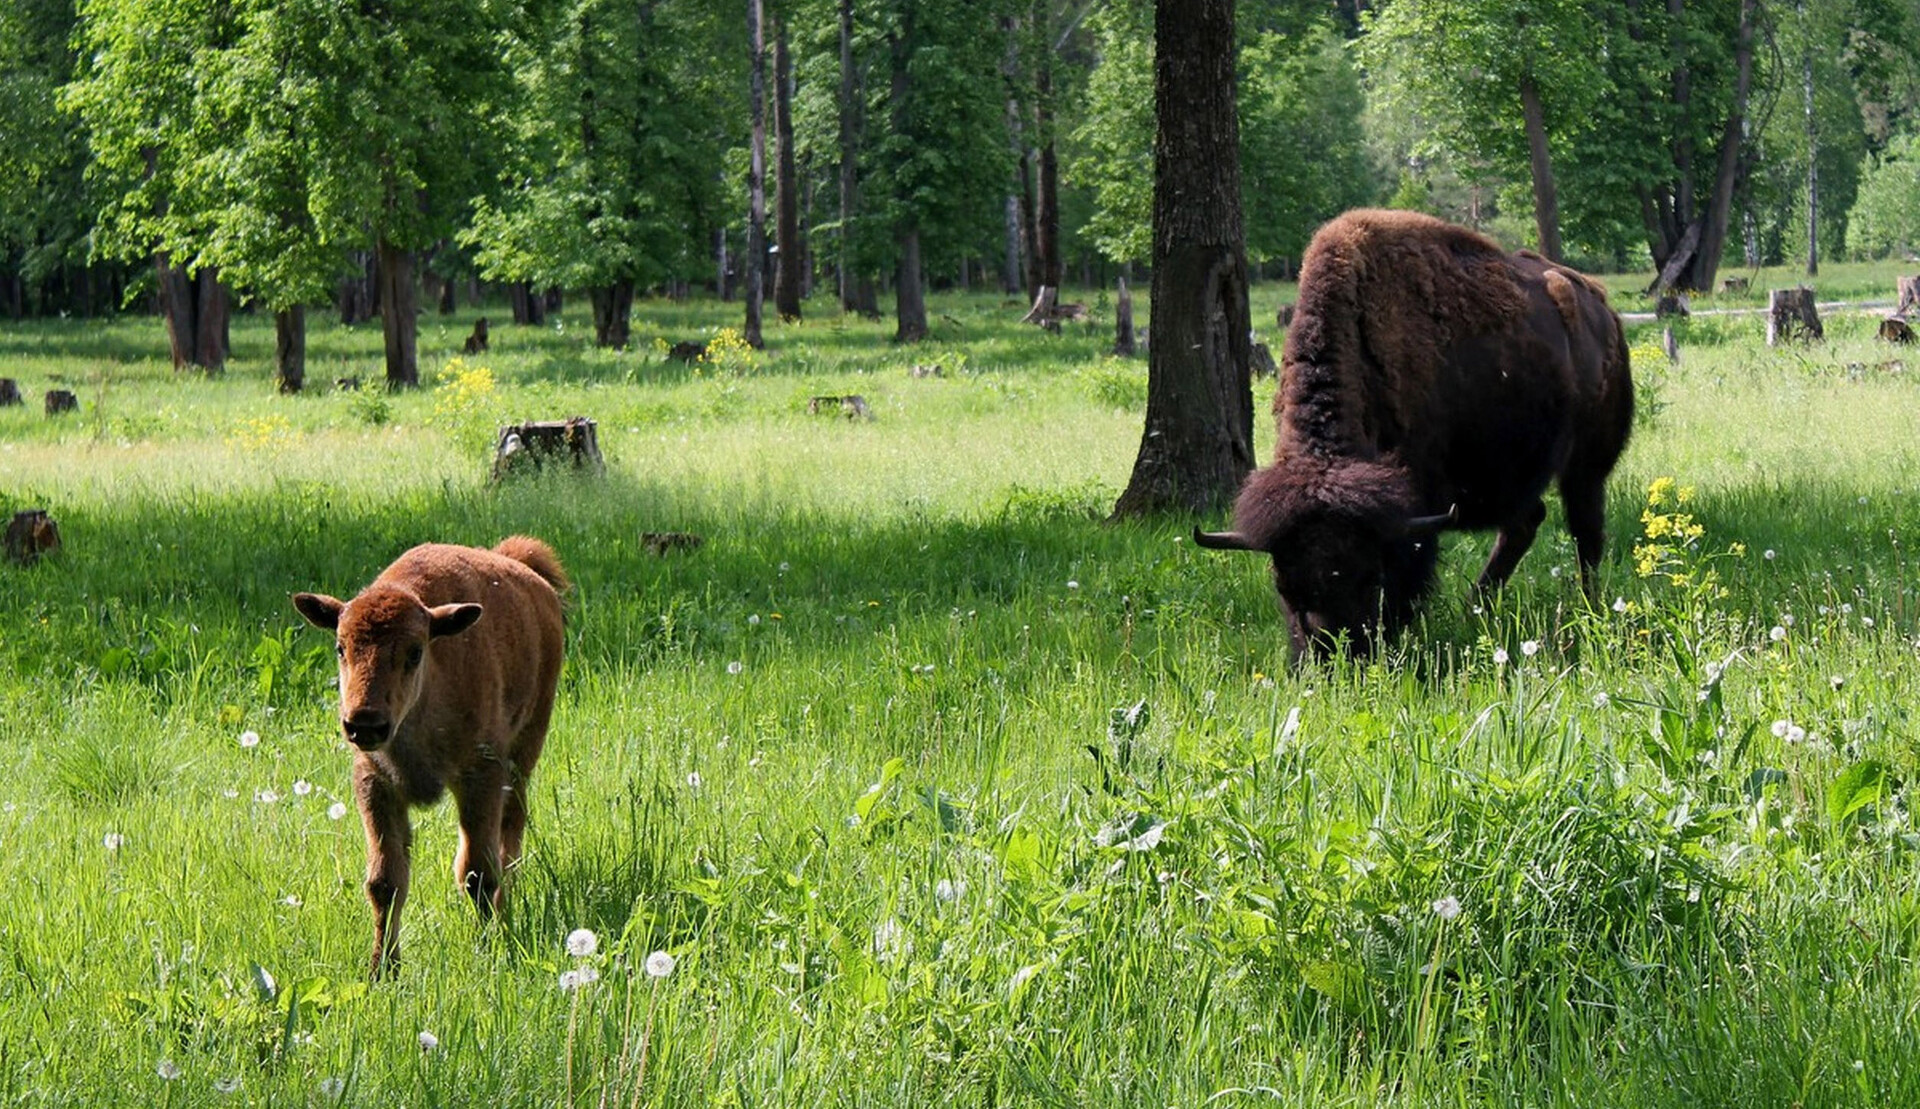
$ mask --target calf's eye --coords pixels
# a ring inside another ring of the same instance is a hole
[[[418,666],[422,659],[423,655],[423,649],[417,644],[409,647],[405,657],[405,663],[408,669],[412,669]]]

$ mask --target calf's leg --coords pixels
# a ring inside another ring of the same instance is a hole
[[[474,902],[482,919],[488,919],[504,905],[501,871],[501,835],[503,814],[508,799],[509,775],[503,764],[489,760],[465,772],[458,781],[454,791],[460,826],[459,844],[454,861],[454,879]]]
[[[399,921],[410,883],[411,830],[404,799],[367,759],[356,762],[353,787],[363,820],[368,846],[366,892],[373,911],[374,935],[369,977],[376,979],[397,969],[399,957]]]
[[[1488,560],[1478,580],[1477,587],[1484,592],[1497,589],[1508,579],[1534,540],[1537,530],[1545,515],[1544,503],[1536,499],[1531,505],[1502,525]]]

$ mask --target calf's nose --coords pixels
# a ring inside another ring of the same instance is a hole
[[[390,737],[392,729],[391,721],[384,712],[362,709],[342,718],[343,733],[348,741],[363,750],[372,750],[380,746]]]

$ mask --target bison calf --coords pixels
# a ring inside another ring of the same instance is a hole
[[[485,919],[505,907],[505,879],[520,854],[526,818],[525,789],[546,737],[562,660],[563,626],[559,594],[568,582],[553,551],[537,539],[515,536],[490,550],[429,543],[407,551],[350,601],[313,593],[294,594],[293,605],[311,624],[336,633],[342,732],[355,749],[352,785],[366,831],[369,858],[366,888],[374,915],[373,977],[398,963],[398,920],[409,888],[411,833],[408,808],[435,802],[444,789],[453,793],[461,827],[453,874]]]

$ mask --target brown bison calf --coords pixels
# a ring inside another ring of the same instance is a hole
[[[340,721],[344,736],[356,748],[352,786],[365,826],[369,856],[366,890],[374,912],[373,976],[398,962],[398,920],[409,888],[411,833],[408,808],[435,802],[445,788],[455,796],[461,831],[453,872],[484,918],[505,907],[505,878],[520,854],[526,818],[525,789],[546,737],[562,660],[563,625],[559,595],[568,582],[553,551],[537,539],[515,536],[490,550],[429,543],[406,552],[348,602],[314,592],[293,595],[294,606],[313,625],[335,632],[340,675]]]

